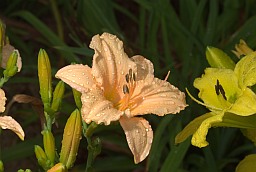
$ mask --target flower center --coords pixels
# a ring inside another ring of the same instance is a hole
[[[122,99],[117,103],[116,107],[121,111],[123,111],[130,107],[132,105],[131,98],[131,97],[134,92],[136,85],[136,76],[134,72],[133,73],[132,69],[129,69],[129,71],[125,76],[126,84],[123,85],[123,91],[124,95]]]

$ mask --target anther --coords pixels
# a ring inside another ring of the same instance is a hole
[[[132,77],[132,73],[133,73],[131,68],[130,70],[129,68],[129,75],[131,79]]]
[[[123,93],[125,94],[129,94],[129,89],[127,85],[125,85],[127,84],[123,85]]]
[[[134,72],[133,75],[133,81],[136,81],[136,76]]]
[[[221,94],[226,101],[227,99],[225,95],[225,92],[221,84],[220,85],[218,78],[217,80],[217,84],[215,86],[215,90],[217,95]]]
[[[130,79],[129,74],[126,74],[125,77],[127,83],[129,83]]]

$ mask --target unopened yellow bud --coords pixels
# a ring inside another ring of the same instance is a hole
[[[43,136],[43,140],[45,152],[47,157],[51,162],[52,163],[54,163],[55,157],[55,140],[53,135],[52,132],[47,129],[46,129],[42,131]]]
[[[38,56],[38,75],[39,79],[40,91],[41,98],[43,102],[46,107],[46,108],[50,106],[51,101],[52,97],[52,80],[51,71],[51,67],[50,63],[49,58],[45,50],[41,49],[40,50]]]
[[[60,156],[60,162],[64,164],[67,168],[68,169],[70,169],[73,165],[75,161],[78,149],[80,142],[82,131],[82,126],[81,115],[79,111],[80,110],[75,109],[77,110],[73,111],[68,120],[65,126],[62,143],[62,146]]]
[[[65,85],[63,81],[59,81],[59,82],[56,87],[53,93],[53,98],[52,102],[51,109],[56,112],[57,111],[58,111],[60,105],[62,100],[62,98],[64,94],[65,89]]]
[[[0,172],[4,172],[4,166],[2,161],[0,161]]]
[[[55,165],[53,167],[47,171],[48,172],[67,172],[67,170],[65,166],[66,165],[61,164],[63,163],[59,163]]]
[[[221,50],[217,48],[213,47],[207,47],[206,53],[206,57],[210,66],[215,68],[219,68],[234,69],[235,65],[235,64],[231,58],[225,53]]]
[[[36,145],[35,145],[34,149],[37,160],[39,165],[45,170],[49,169],[51,166],[51,164],[50,159],[49,161],[44,151],[40,146]]]

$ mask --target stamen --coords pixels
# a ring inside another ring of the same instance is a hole
[[[129,94],[129,89],[127,85],[125,85],[127,84],[123,85],[123,93],[125,94]]]

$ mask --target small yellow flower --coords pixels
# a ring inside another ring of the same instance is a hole
[[[247,45],[245,41],[241,39],[238,45],[237,43],[235,46],[235,50],[232,50],[233,53],[239,58],[244,55],[246,55],[254,51]]]
[[[58,71],[56,76],[77,90],[82,93],[81,99],[83,105],[81,110],[83,119],[87,124],[93,121],[98,124],[103,123],[108,126],[112,121],[119,121],[126,135],[128,144],[134,156],[135,163],[139,163],[145,159],[149,153],[152,144],[153,134],[151,127],[147,120],[136,116],[151,113],[161,116],[171,113],[178,113],[186,107],[185,98],[185,94],[169,83],[165,80],[161,80],[154,77],[154,72],[153,65],[150,61],[143,57],[138,55],[128,58],[123,48],[123,42],[119,40],[116,36],[104,32],[101,36],[97,35],[93,37],[90,46],[95,51],[92,68],[79,64],[66,66]]]
[[[24,132],[18,122],[15,121],[12,117],[8,116],[0,116],[0,127],[3,129],[9,129],[16,133],[20,138],[22,140],[24,140]],[[5,108],[5,103],[6,99],[4,91],[1,88],[0,90],[0,112],[4,112]]]

